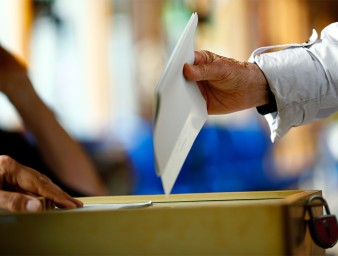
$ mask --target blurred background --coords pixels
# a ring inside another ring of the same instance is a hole
[[[29,65],[30,75],[36,90],[42,98],[54,111],[63,127],[84,146],[107,184],[112,195],[164,193],[159,180],[155,174],[152,141],[152,119],[154,99],[154,89],[169,57],[192,12],[197,12],[199,17],[198,31],[196,35],[196,50],[206,49],[221,55],[246,61],[255,48],[269,45],[307,41],[314,28],[319,32],[327,25],[338,20],[338,1],[332,0],[133,0],[0,0],[0,43],[26,61]],[[266,122],[254,109],[225,116],[214,116],[210,118],[198,137],[184,165],[172,193],[181,193],[291,189],[321,189],[330,204],[332,212],[338,213],[338,125],[336,116],[306,126],[295,128],[279,142],[272,144]],[[16,111],[4,96],[0,94],[0,127],[4,130],[24,131]]]

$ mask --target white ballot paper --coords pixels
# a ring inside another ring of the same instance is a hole
[[[57,209],[61,211],[74,212],[80,212],[95,211],[112,210],[127,209],[145,207],[153,205],[151,201],[146,201],[148,202],[130,203],[116,203],[96,204],[84,204],[83,207],[79,208],[69,209]]]
[[[154,118],[154,148],[157,176],[158,174],[161,178],[165,194],[170,194],[176,180],[187,156],[197,136],[207,119],[207,112],[206,103],[198,87],[195,82],[187,81],[183,74],[183,67],[185,63],[193,64],[194,60],[194,45],[195,33],[198,21],[198,17],[195,12],[191,17],[171,56],[156,88],[156,110]]]

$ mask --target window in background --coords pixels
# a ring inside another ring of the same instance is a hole
[[[29,62],[29,45],[28,43],[30,35],[31,13],[31,4],[30,0],[13,0],[9,1],[5,0],[0,0],[0,44],[14,53],[25,62]],[[7,98],[0,94],[0,127],[10,130],[21,129],[21,122],[16,111],[8,101]]]

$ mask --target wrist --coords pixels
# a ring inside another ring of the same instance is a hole
[[[253,64],[254,65],[255,73],[255,77],[258,79],[255,79],[256,83],[256,88],[260,93],[258,97],[258,101],[256,105],[254,106],[256,107],[258,112],[263,115],[278,111],[277,110],[277,107],[275,97],[270,88],[264,74],[258,66],[259,65]]]
[[[256,64],[252,64],[252,76],[251,80],[253,83],[253,89],[255,90],[253,100],[254,107],[257,107],[265,105],[269,103],[271,98],[271,94],[273,97],[273,95],[270,89],[267,81],[264,74],[261,70]]]

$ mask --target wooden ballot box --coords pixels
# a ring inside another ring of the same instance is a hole
[[[49,254],[58,255],[214,255],[324,255],[325,251],[314,244],[311,238],[305,221],[307,217],[306,204],[308,198],[315,194],[321,195],[321,191],[294,191],[252,192],[218,193],[139,196],[120,196],[79,198],[86,204],[130,204],[129,208],[116,210],[91,208],[80,211],[54,209],[40,213],[12,213],[4,212],[0,213],[0,254],[33,255]],[[146,204],[142,207],[136,207],[133,203],[142,203],[151,201],[151,205]],[[319,206],[318,214],[324,210]]]

